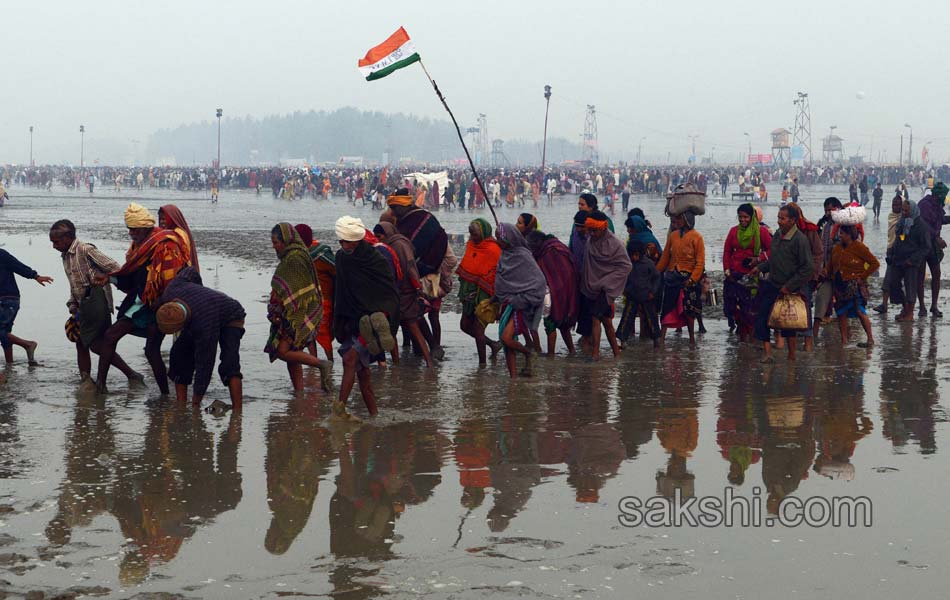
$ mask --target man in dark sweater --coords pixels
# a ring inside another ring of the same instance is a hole
[[[26,350],[30,366],[36,364],[34,353],[37,346],[37,342],[25,340],[16,336],[11,333],[15,319],[20,307],[20,293],[14,275],[37,281],[42,286],[52,282],[52,278],[38,275],[36,271],[22,263],[5,250],[0,249],[0,343],[3,349],[5,361],[10,364],[13,360],[13,345],[21,346]],[[0,383],[4,382],[4,376],[0,373]]]
[[[945,241],[941,238],[942,226],[950,223],[950,216],[946,215],[944,209],[945,200],[949,190],[943,182],[937,182],[929,194],[919,201],[920,218],[927,228],[930,248],[925,260],[920,267],[917,280],[919,308],[918,316],[923,317],[927,314],[924,289],[925,271],[929,266],[931,277],[931,304],[930,311],[933,317],[938,318],[942,317],[942,313],[937,307],[939,297],[941,280],[941,263],[946,245]]]
[[[659,336],[660,328],[655,300],[661,277],[652,260],[646,256],[646,246],[640,240],[632,240],[629,246],[632,269],[628,276],[624,292],[625,302],[630,304],[629,310],[626,305],[623,314],[629,318],[622,320],[625,326],[617,330],[617,337],[625,344],[630,334],[634,329],[634,321],[638,315],[641,320],[641,334],[652,339],[655,349],[659,344]]]
[[[812,277],[815,268],[811,248],[807,238],[797,227],[800,214],[796,206],[787,205],[778,210],[778,231],[774,234],[769,259],[756,265],[749,274],[753,276],[762,273],[769,274],[767,278],[760,281],[757,295],[759,303],[755,327],[755,337],[763,343],[764,355],[762,362],[773,362],[770,340],[771,333],[768,322],[773,306],[780,296],[798,293]],[[795,331],[781,330],[782,337],[793,338],[787,342],[789,360],[795,360],[796,348]]]
[[[180,271],[159,299],[156,317],[159,329],[165,335],[182,332],[171,348],[169,378],[175,383],[176,395],[179,402],[187,401],[187,389],[194,377],[193,404],[200,404],[210,382],[218,345],[222,348],[218,373],[223,383],[228,386],[233,408],[240,411],[242,400],[242,376],[240,368],[240,341],[244,333],[245,311],[239,302],[222,293],[202,286],[200,276],[194,268],[186,267]]]

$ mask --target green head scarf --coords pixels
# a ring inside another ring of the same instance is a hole
[[[491,224],[486,220],[482,218],[476,218],[471,223],[476,225],[480,231],[483,239],[488,239],[492,237],[493,230]]]
[[[760,225],[757,218],[756,212],[751,204],[746,203],[738,207],[737,213],[743,213],[749,215],[751,218],[749,225],[745,227],[739,225],[737,231],[738,241],[741,248],[748,248],[752,246],[755,258],[759,256],[761,252],[761,244]]]

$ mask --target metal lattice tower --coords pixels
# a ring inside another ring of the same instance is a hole
[[[481,164],[479,132],[479,127],[469,127],[464,130],[466,134],[472,134],[472,147],[474,154],[474,162],[477,164]]]
[[[843,138],[835,134],[836,125],[831,125],[828,137],[822,139],[822,150],[824,163],[835,163],[843,161],[844,157],[843,146]]]
[[[504,142],[500,139],[492,140],[491,163],[491,168],[497,168],[505,166],[510,166],[510,161],[504,151]]]
[[[598,132],[597,127],[595,105],[587,105],[587,109],[583,135],[583,154],[582,159],[592,164],[597,164],[599,160],[598,143]]]
[[[803,148],[803,162],[809,165],[812,161],[811,138],[811,130],[810,107],[807,93],[797,92],[797,98],[792,102],[796,107],[796,114],[793,137],[793,144]]]
[[[489,151],[490,141],[488,136],[487,117],[485,113],[479,113],[477,126],[478,132],[476,136],[476,146],[480,164],[485,164],[489,159]]]
[[[790,132],[784,128],[779,128],[771,131],[773,165],[778,168],[783,169],[788,169],[791,164],[791,159],[789,139]]]

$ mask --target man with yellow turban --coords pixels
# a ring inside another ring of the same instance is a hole
[[[125,213],[125,221],[132,243],[126,255],[126,262],[119,270],[107,275],[98,275],[92,280],[95,285],[106,285],[110,283],[127,294],[119,307],[117,321],[105,331],[97,376],[97,390],[105,393],[107,375],[119,340],[130,333],[146,339],[145,353],[162,395],[168,395],[169,389],[166,369],[160,350],[164,335],[156,326],[155,311],[158,307],[157,302],[167,286],[184,267],[192,265],[187,245],[176,231],[157,228],[155,218],[146,208],[131,202]]]
[[[410,240],[413,247],[420,279],[431,277],[437,281],[447,252],[448,237],[438,220],[431,212],[415,205],[409,189],[401,188],[388,197],[387,202],[392,213],[396,218],[396,230]],[[441,348],[440,341],[434,338],[428,324],[425,320],[419,319],[420,327],[431,349],[433,356],[439,359],[445,355]],[[432,288],[439,288],[436,283]]]

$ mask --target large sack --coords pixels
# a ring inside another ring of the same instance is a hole
[[[798,294],[787,294],[779,297],[773,306],[768,319],[768,326],[772,329],[798,331],[804,331],[808,329],[807,309],[804,298]]]
[[[688,211],[696,215],[701,215],[705,214],[705,194],[698,189],[694,184],[691,183],[679,184],[667,198],[666,214],[670,216],[674,216],[682,214]]]
[[[866,219],[866,211],[865,207],[858,205],[850,205],[836,211],[831,212],[831,218],[833,222],[840,225],[851,226],[862,224]]]
[[[486,327],[492,323],[497,322],[500,316],[500,305],[495,302],[491,302],[491,299],[487,298],[481,301],[475,308],[475,314],[478,320]]]

